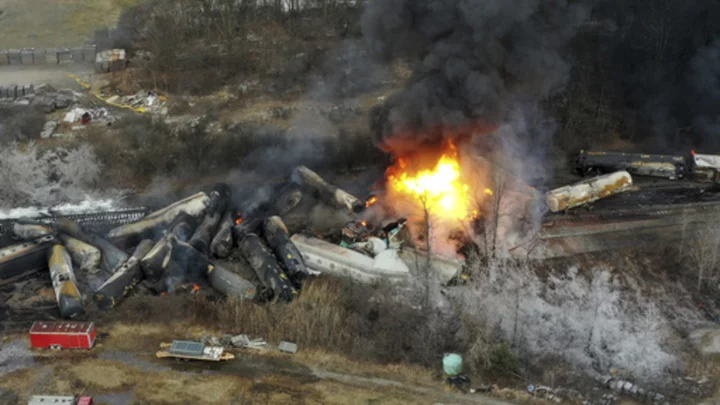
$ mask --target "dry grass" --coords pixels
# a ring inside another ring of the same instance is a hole
[[[95,29],[105,26],[114,26],[122,10],[137,3],[137,0],[0,0],[0,11],[5,11],[0,18],[0,48],[80,46],[84,44],[87,38],[92,35]]]
[[[204,376],[182,375],[178,373],[170,373],[172,378],[145,378],[139,381],[135,389],[137,398],[153,404],[172,403],[177,403],[177,399],[182,399],[185,403],[204,404],[229,404],[239,389],[247,388],[248,384],[239,384],[236,378],[225,376]]]
[[[74,361],[72,365],[65,369],[74,378],[80,379],[88,387],[101,390],[105,392],[124,391],[138,383],[136,370],[124,365],[104,360],[90,359],[78,362]]]
[[[68,351],[63,352],[82,356],[72,359],[65,358],[48,361],[42,366],[20,370],[3,377],[3,388],[12,390],[20,396],[21,403],[39,392],[102,394],[132,394],[135,404],[171,405],[190,404],[196,405],[223,404],[252,405],[340,404],[361,405],[372,404],[381,405],[420,404],[440,402],[449,404],[444,392],[435,385],[436,391],[424,394],[397,387],[380,386],[374,387],[365,383],[354,384],[351,376],[341,382],[284,374],[282,370],[271,368],[259,370],[253,376],[231,371],[210,374],[181,371],[158,371],[154,369],[139,368],[121,361],[84,358],[81,352]],[[144,327],[137,325],[113,325],[108,328],[111,338],[106,338],[102,345],[90,352],[96,355],[111,349],[122,349],[115,345],[130,334],[136,342],[154,338],[167,333],[164,328]],[[239,353],[237,362],[254,362],[255,358]],[[335,356],[325,356],[320,362],[342,362],[342,358]],[[374,369],[369,365],[344,361],[346,367],[357,364],[368,372]],[[312,359],[312,354],[307,353],[300,356],[293,356],[292,360]],[[167,361],[157,361],[159,365],[175,364]],[[376,368],[388,372],[391,368]]]
[[[402,405],[412,403],[422,403],[427,404],[431,403],[426,398],[422,398],[399,389],[393,388],[385,388],[374,390],[361,389],[352,387],[348,387],[341,384],[327,382],[316,387],[324,399],[324,403],[330,404],[347,405],[366,405],[373,404]]]
[[[392,380],[412,383],[418,386],[437,386],[438,377],[430,369],[416,365],[395,363],[391,364],[381,364],[364,361],[355,361],[341,355],[321,350],[301,350],[292,358],[303,363],[321,368],[332,372],[356,375],[366,377],[382,378]]]

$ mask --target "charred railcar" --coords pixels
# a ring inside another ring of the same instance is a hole
[[[609,173],[624,170],[633,175],[659,177],[671,179],[683,179],[688,169],[688,160],[685,156],[679,155],[667,155],[637,154],[617,152],[582,151],[576,156],[575,169],[578,174],[585,176]]]

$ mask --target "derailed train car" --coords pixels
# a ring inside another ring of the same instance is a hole
[[[575,160],[575,171],[582,176],[604,174],[623,170],[633,175],[659,177],[671,179],[680,179],[687,178],[693,181],[708,183],[720,183],[720,155],[699,154],[692,150],[688,155],[672,155],[640,154],[616,152],[590,151],[581,150]]]
[[[697,154],[694,150],[691,152],[692,158],[692,174],[693,180],[700,182],[720,183],[720,155]]]
[[[691,164],[684,155],[670,155],[640,154],[617,152],[587,151],[581,150],[575,161],[575,171],[579,174],[584,176],[610,173],[623,170],[633,175],[660,177],[670,179],[683,179],[690,169]]]

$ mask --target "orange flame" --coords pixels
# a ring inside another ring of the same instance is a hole
[[[365,204],[367,208],[373,205],[378,201],[378,197],[373,195],[367,200]]]
[[[443,154],[432,169],[427,169],[412,173],[407,170],[408,164],[404,159],[399,159],[396,166],[397,172],[389,176],[389,184],[394,191],[412,197],[421,202],[431,215],[450,219],[461,220],[469,218],[473,213],[469,190],[469,186],[462,181],[460,167],[455,146],[450,144],[450,149],[447,153]]]
[[[242,217],[238,217],[235,222],[237,226],[238,225],[241,225],[243,223],[244,219]]]
[[[196,284],[194,284],[192,289],[192,293],[194,293],[200,290],[200,286]]]
[[[367,221],[364,220],[360,222],[362,226],[367,227],[368,224]]]

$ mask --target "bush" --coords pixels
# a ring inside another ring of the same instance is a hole
[[[357,360],[383,362],[408,362],[437,367],[442,358],[444,346],[428,347],[428,332],[440,333],[443,341],[454,342],[454,329],[439,327],[434,316],[430,316],[411,304],[409,299],[398,300],[396,293],[386,286],[368,286],[355,284],[344,280],[320,278],[307,284],[299,298],[290,304],[277,302],[263,305],[245,301],[229,300],[218,303],[195,301],[197,319],[209,326],[231,333],[245,333],[273,341],[288,340],[298,343],[302,348],[329,350],[345,354]]]
[[[49,205],[84,198],[87,192],[95,186],[101,170],[101,166],[91,146],[84,144],[74,148],[57,148],[43,152],[33,143],[23,145],[14,144],[0,148],[0,184],[4,185],[0,198],[0,208],[34,204]]]
[[[502,342],[492,345],[489,354],[489,371],[494,374],[500,376],[505,376],[516,371],[519,365],[519,356],[512,350],[507,342]]]
[[[38,139],[45,123],[45,115],[41,109],[33,106],[13,106],[11,107],[4,107],[0,108],[0,146],[7,145],[13,142]]]

